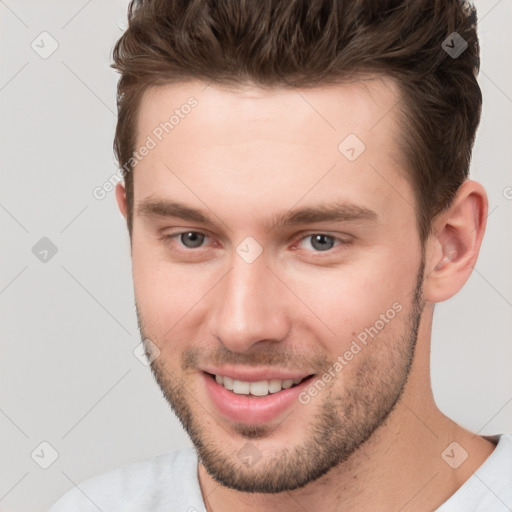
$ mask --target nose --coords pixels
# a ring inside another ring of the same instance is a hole
[[[235,352],[243,352],[250,351],[256,344],[264,342],[279,342],[286,338],[290,329],[290,318],[287,299],[283,285],[267,265],[263,255],[251,263],[245,261],[234,253],[231,269],[216,288],[216,293],[213,298],[215,306],[209,322],[210,332],[225,346]]]

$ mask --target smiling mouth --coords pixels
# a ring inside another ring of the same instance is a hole
[[[314,375],[309,375],[303,378],[279,380],[280,379],[264,380],[255,382],[251,382],[234,379],[230,377],[221,375],[216,375],[206,372],[204,373],[217,382],[221,386],[235,394],[256,397],[262,397],[280,392],[287,389],[292,388],[314,377]]]

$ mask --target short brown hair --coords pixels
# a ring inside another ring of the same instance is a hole
[[[117,42],[113,52],[114,66],[120,73],[117,101],[118,119],[113,148],[124,175],[128,206],[128,227],[131,234],[133,210],[133,169],[128,164],[135,150],[138,108],[142,96],[148,87],[199,79],[209,83],[227,85],[248,84],[263,87],[307,88],[341,82],[357,75],[383,75],[394,79],[400,90],[401,98],[398,110],[401,122],[399,147],[416,192],[418,225],[421,240],[428,238],[432,219],[449,206],[458,188],[468,176],[472,147],[480,119],[482,96],[476,77],[479,70],[479,46],[476,28],[476,10],[471,4],[455,0],[272,0],[132,0],[128,9],[128,28]],[[442,46],[454,47],[453,32],[468,47],[458,56],[450,55]]]

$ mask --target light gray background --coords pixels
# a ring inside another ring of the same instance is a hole
[[[100,202],[91,193],[117,170],[111,146],[116,121],[115,102],[116,73],[109,68],[111,49],[125,26],[127,0],[0,1],[1,27],[1,185],[0,212],[2,227],[0,293],[2,317],[0,424],[1,436],[0,511],[43,511],[75,483],[119,465],[149,458],[156,454],[191,444],[152,379],[149,368],[140,363],[131,352],[139,342],[131,281],[128,236],[112,192]],[[484,184],[491,200],[488,227],[479,262],[468,284],[458,296],[436,307],[432,353],[432,377],[435,396],[441,409],[465,427],[484,434],[512,432],[512,270],[512,175],[511,171],[512,85],[511,45],[512,1],[482,0],[478,2],[482,64],[480,82],[484,97],[483,117],[474,152],[471,176]],[[30,46],[43,30],[49,32],[60,47],[44,60]],[[45,264],[35,257],[31,248],[45,235],[58,247],[58,253]],[[42,469],[30,456],[43,463],[52,453],[41,441],[49,442],[59,454],[49,469]]]

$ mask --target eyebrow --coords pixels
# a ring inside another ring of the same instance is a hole
[[[214,223],[208,215],[199,210],[174,201],[169,201],[158,199],[153,199],[149,198],[140,202],[137,207],[137,215],[144,217],[161,217],[165,218],[170,217],[175,218],[179,218],[183,220],[196,222],[210,226],[214,226]]]
[[[330,221],[338,222],[347,221],[376,221],[378,217],[376,212],[365,207],[346,201],[339,201],[332,203],[292,209],[283,213],[276,214],[264,228],[268,231],[284,227]],[[178,218],[187,221],[196,222],[212,228],[217,225],[206,212],[175,201],[171,201],[160,199],[149,198],[138,203],[136,210],[138,216],[147,217]]]
[[[377,220],[377,213],[365,207],[344,201],[338,201],[338,202],[326,204],[320,204],[313,207],[304,207],[290,210],[284,213],[275,215],[267,229],[270,230],[287,226],[292,226],[329,221],[334,222],[368,220],[373,221]]]

